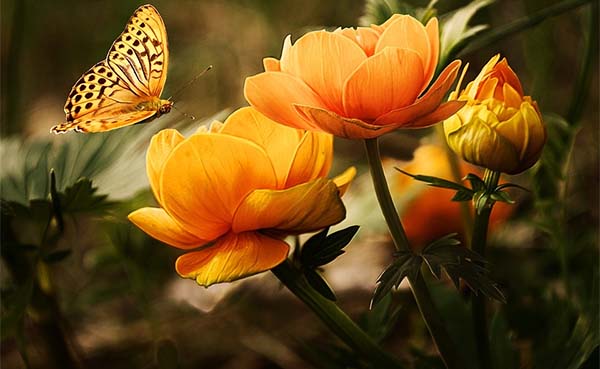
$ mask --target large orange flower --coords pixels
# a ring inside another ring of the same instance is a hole
[[[266,71],[246,79],[244,92],[249,103],[265,115],[278,122],[297,128],[323,131],[342,137],[359,139],[376,137],[399,128],[414,128],[427,126],[439,122],[456,112],[464,103],[459,101],[441,102],[455,80],[461,61],[453,61],[427,90],[438,63],[439,45],[438,23],[435,17],[424,26],[411,16],[396,14],[383,24],[378,26],[338,29],[332,32],[315,31],[305,34],[293,46],[289,36],[285,39],[281,59],[265,58],[263,62]]]
[[[289,247],[283,239],[285,235],[314,231],[339,222],[345,217],[345,209],[340,197],[356,172],[353,167],[334,180],[325,179],[332,163],[332,137],[327,134],[297,130],[277,124],[251,108],[242,108],[231,115],[223,124],[215,121],[210,130],[202,129],[187,139],[174,129],[163,130],[153,137],[147,155],[147,172],[151,187],[161,208],[142,208],[131,213],[128,218],[149,235],[170,245],[186,250],[198,249],[180,256],[176,263],[176,270],[182,277],[195,279],[198,284],[206,286],[216,283],[229,281],[271,269],[286,259]]]

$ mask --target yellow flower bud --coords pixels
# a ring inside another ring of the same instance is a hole
[[[451,95],[451,100],[467,101],[466,105],[456,114],[444,121],[444,129],[449,146],[466,161],[493,170],[510,174],[517,174],[531,167],[540,157],[546,138],[546,130],[537,104],[528,96],[524,96],[519,79],[504,59],[498,63],[499,55],[496,55],[485,65],[479,75],[462,90]]]

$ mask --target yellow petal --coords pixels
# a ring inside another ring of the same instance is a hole
[[[343,196],[348,189],[352,180],[353,180],[356,175],[356,167],[350,167],[341,174],[332,179],[333,181],[338,188],[341,197]]]
[[[289,63],[281,65],[282,71],[293,75],[301,79],[314,91],[318,94],[327,108],[339,114],[342,114],[342,90],[344,82],[360,63],[367,58],[365,53],[356,43],[341,35],[324,31],[314,31],[306,34],[297,41],[289,50]],[[302,101],[295,101],[302,104]]]
[[[311,106],[323,107],[324,104],[319,97],[300,79],[291,75],[279,72],[264,72],[251,77],[246,78],[244,88],[244,94],[247,101],[260,112],[276,122],[292,127],[302,129],[314,129],[316,128],[297,114],[292,105],[294,103],[310,105]]]
[[[319,132],[306,131],[297,147],[297,149],[290,167],[288,176],[286,181],[285,188],[289,188],[302,183],[308,182],[319,177],[325,177],[331,167],[333,156],[333,136],[327,133]]]
[[[322,178],[284,190],[255,190],[246,197],[239,207],[235,215],[232,228],[234,232],[239,232],[266,229],[273,229],[292,234],[299,234],[314,231],[339,222],[345,218],[345,208],[340,198],[338,189],[334,182],[327,179]]]
[[[284,241],[266,236],[256,232],[237,233],[229,233],[222,237],[213,245],[202,250],[188,253],[179,257],[176,262],[176,270],[184,278],[195,279],[198,284],[204,286],[209,286],[215,283],[228,282],[262,272],[271,269],[285,260],[289,251],[289,247]]]
[[[258,188],[276,188],[276,178],[271,162],[264,151],[254,143],[240,138],[221,134],[198,134],[190,137],[175,148],[163,168],[161,179],[161,196],[165,210],[183,227],[193,233],[207,239],[214,239],[228,231],[236,208],[242,199],[251,191]]]
[[[286,182],[289,170],[301,138],[303,131],[285,126],[277,123],[260,113],[252,107],[246,107],[237,110],[228,117],[221,131],[221,133],[243,138],[253,142],[262,148],[267,154],[273,164],[277,178],[278,188],[283,188]]]
[[[268,57],[263,59],[263,64],[265,71],[280,71],[280,61],[276,59],[271,57]]]
[[[160,177],[163,166],[167,158],[174,148],[186,138],[174,129],[164,129],[152,137],[148,150],[146,158],[146,169],[151,188],[158,203],[161,204],[160,191]]]
[[[365,60],[348,79],[344,85],[343,100],[345,116],[371,121],[388,112],[413,104],[421,91],[423,83],[423,64],[418,54],[411,50],[389,47],[384,50]]]
[[[128,219],[143,231],[152,237],[167,244],[183,249],[187,249],[196,248],[210,241],[211,240],[204,240],[187,231],[172,218],[161,208],[153,208],[147,207],[136,210],[128,215]]]

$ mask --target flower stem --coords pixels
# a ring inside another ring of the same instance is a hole
[[[286,261],[271,270],[275,276],[293,293],[309,307],[339,338],[364,358],[370,361],[376,368],[404,368],[400,361],[379,347],[377,343],[357,325],[333,302],[324,297],[311,287],[302,274],[294,267],[290,261]]]
[[[486,297],[481,294],[473,295],[472,302],[472,317],[479,364],[481,369],[491,369],[491,357],[487,324],[486,311]],[[487,236],[489,225],[489,221],[494,201],[489,200],[483,205],[481,209],[476,209],[472,236],[471,240],[472,250],[484,257],[485,256]],[[500,175],[500,173],[486,169],[483,177],[486,187],[486,192],[490,193],[497,187]]]
[[[444,322],[435,305],[421,273],[415,278],[409,280],[414,297],[427,327],[447,368],[452,369],[463,369],[467,367],[447,331]],[[387,224],[396,250],[403,252],[411,252],[409,242],[391,197],[381,162],[377,138],[365,140],[366,153],[377,198]]]

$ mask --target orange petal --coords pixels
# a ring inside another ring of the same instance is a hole
[[[324,31],[314,31],[306,34],[297,41],[289,50],[289,64],[282,63],[281,67],[283,72],[291,74],[299,78],[318,94],[325,105],[328,109],[338,113],[342,113],[342,91],[343,85],[348,76],[367,58],[365,53],[356,43],[341,35]],[[303,102],[295,101],[302,104]]]
[[[429,71],[428,69],[432,51],[428,33],[423,25],[419,21],[412,17],[407,15],[402,15],[388,25],[381,35],[378,41],[375,52],[376,54],[382,51],[387,47],[392,47],[413,50],[420,56],[425,71]]]
[[[341,174],[337,176],[333,179],[333,181],[336,185],[338,188],[341,197],[342,196],[343,196],[349,187],[351,182],[354,178],[356,175],[356,168],[354,167],[350,167],[345,171]]]
[[[421,92],[428,86],[432,79],[435,71],[437,67],[439,55],[439,31],[438,20],[434,17],[429,20],[425,28],[429,39],[430,52],[430,56],[425,66],[425,75],[424,84]]]
[[[357,29],[351,28],[340,28],[333,32],[338,33],[347,37],[354,42],[356,42],[363,50],[368,57],[374,54],[377,42],[379,37],[379,33],[372,28],[362,27],[358,27]]]
[[[375,120],[380,116],[393,110],[412,104],[420,93],[423,82],[423,64],[418,54],[411,50],[389,47],[384,50],[365,60],[348,79],[344,86],[343,101],[345,116],[357,118],[364,120]]]
[[[143,231],[152,237],[167,244],[183,249],[195,248],[207,243],[211,240],[204,240],[187,231],[182,227],[161,208],[155,208],[147,207],[136,210],[128,215],[128,219]]]
[[[292,163],[289,169],[289,173],[286,182],[285,189],[296,185],[310,181],[319,177],[324,177],[328,172],[331,166],[333,157],[333,136],[329,133],[306,131],[299,144]]]
[[[459,60],[455,60],[446,67],[441,73],[438,78],[424,95],[417,100],[415,104],[399,109],[390,112],[378,118],[374,123],[377,125],[386,125],[391,124],[400,125],[408,123],[435,110],[440,104],[456,78],[461,63]]]
[[[421,128],[429,126],[435,124],[444,120],[448,118],[458,112],[466,103],[466,101],[453,100],[442,104],[437,107],[434,111],[427,114],[412,121],[403,128]]]
[[[277,123],[268,118],[251,107],[246,107],[237,110],[228,117],[221,131],[221,133],[243,138],[253,142],[262,148],[267,154],[273,164],[277,178],[278,188],[282,188],[285,184],[291,164],[293,160],[303,132]]]
[[[236,137],[219,134],[195,134],[175,148],[163,168],[161,179],[161,196],[165,210],[183,227],[193,233],[207,239],[214,239],[228,231],[236,208],[242,199],[251,191],[258,188],[276,188],[276,179],[274,169],[264,150],[252,142]]]
[[[239,232],[264,229],[270,229],[282,231],[293,234],[299,234],[314,231],[339,222],[345,218],[345,208],[340,198],[338,189],[334,182],[327,179],[321,178],[284,190],[256,190],[250,193],[241,204],[236,212],[232,227],[234,232]]]
[[[168,156],[177,145],[183,141],[186,138],[176,130],[172,129],[164,129],[152,137],[148,150],[146,158],[146,169],[151,188],[158,203],[161,203],[159,181],[162,168]]]
[[[398,127],[374,125],[367,123],[357,119],[346,118],[330,111],[310,106],[293,104],[297,111],[307,120],[311,121],[313,125],[318,126],[320,130],[330,133],[336,136],[352,139],[361,139],[378,137]]]
[[[263,114],[277,122],[291,127],[303,129],[315,129],[310,123],[304,120],[297,114],[292,105],[294,103],[304,104],[314,106],[324,106],[324,104],[318,96],[300,79],[285,73],[277,72],[264,72],[251,77],[246,78],[244,88],[244,94],[247,101],[254,107]]]
[[[280,61],[276,59],[271,57],[268,57],[263,59],[263,64],[265,71],[270,72],[270,71],[274,71],[275,72],[280,71]]]
[[[179,257],[176,262],[176,271],[185,278],[195,279],[198,284],[204,286],[209,286],[215,283],[228,282],[262,272],[271,269],[285,260],[289,251],[289,247],[284,241],[266,236],[256,232],[248,232],[239,234],[229,233],[221,238],[213,245],[202,250],[188,253]]]

